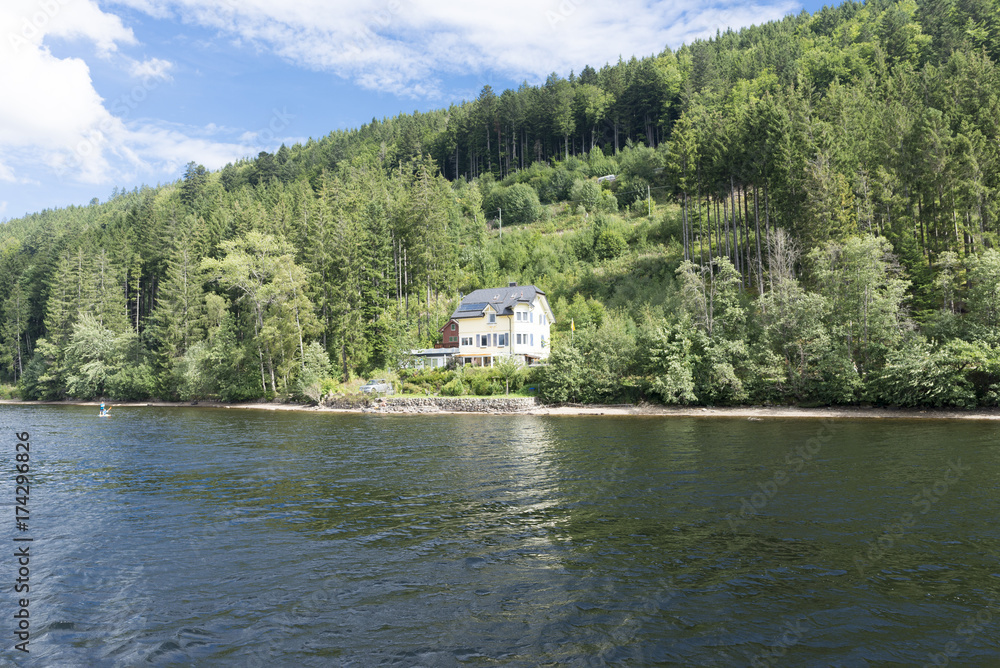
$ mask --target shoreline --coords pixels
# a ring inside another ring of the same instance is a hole
[[[874,419],[986,420],[1000,420],[1000,408],[976,409],[966,411],[951,409],[919,409],[856,407],[833,407],[805,408],[793,406],[745,406],[723,407],[688,406],[667,406],[651,404],[629,405],[539,405],[531,409],[513,412],[459,410],[381,410],[376,406],[360,406],[353,408],[258,402],[232,403],[214,401],[184,402],[156,401],[108,402],[112,408],[147,407],[184,408],[202,408],[313,412],[320,413],[376,414],[385,415],[430,414],[461,415],[603,416],[616,417],[695,417],[744,418],[750,420],[777,419]],[[2,399],[0,405],[47,406],[98,406],[102,402],[87,400],[35,401]]]

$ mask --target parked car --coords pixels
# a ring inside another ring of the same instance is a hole
[[[361,386],[360,391],[365,394],[393,394],[393,386],[387,379],[371,379]]]

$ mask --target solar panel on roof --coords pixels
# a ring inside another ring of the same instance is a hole
[[[488,302],[478,303],[464,304],[460,305],[459,310],[460,312],[469,311],[481,311],[487,306]]]

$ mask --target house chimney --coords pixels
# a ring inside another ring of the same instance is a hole
[[[516,281],[512,281],[510,282],[509,283],[509,287],[514,288],[512,287],[517,287],[517,285],[518,285]]]

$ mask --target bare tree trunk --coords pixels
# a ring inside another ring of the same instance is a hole
[[[754,184],[754,210],[755,232],[755,237],[757,260],[757,269],[759,292],[762,295],[764,291],[763,286],[762,258],[760,238],[758,188]]]

